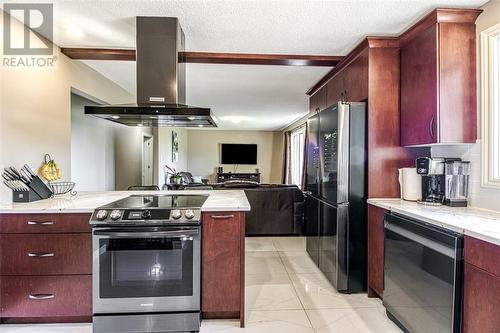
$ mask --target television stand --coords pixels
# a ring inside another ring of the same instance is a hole
[[[248,181],[252,181],[260,183],[260,173],[217,173],[217,182],[222,183],[231,180]]]

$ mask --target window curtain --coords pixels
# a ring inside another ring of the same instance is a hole
[[[306,182],[307,175],[307,170],[306,170],[308,151],[307,153],[308,143],[307,145],[308,137],[308,124],[306,121],[305,125],[304,142],[304,156],[302,168],[301,188],[304,192],[306,189],[307,180]]]
[[[283,164],[282,183],[285,184],[290,184],[292,176],[291,175],[291,131],[286,131],[284,134],[284,147],[283,160]]]

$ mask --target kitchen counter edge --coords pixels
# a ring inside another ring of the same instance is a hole
[[[396,213],[408,216],[439,227],[489,242],[500,246],[500,212],[473,207],[426,206],[413,202],[395,198],[370,198],[367,203]]]

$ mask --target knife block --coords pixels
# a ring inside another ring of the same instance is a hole
[[[43,199],[36,192],[31,189],[27,190],[25,190],[13,191],[13,202],[30,202],[39,200]]]

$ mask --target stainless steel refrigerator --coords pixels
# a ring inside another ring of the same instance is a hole
[[[367,224],[366,220],[367,176],[367,118],[366,103],[354,103],[341,102],[319,112],[308,119],[308,127],[306,157],[306,179],[305,183],[306,201],[305,227],[307,251],[313,260],[338,291],[350,293],[366,290],[366,252]]]

